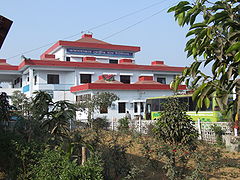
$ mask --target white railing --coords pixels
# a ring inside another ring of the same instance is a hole
[[[201,139],[210,143],[215,143],[216,141],[216,136],[213,130],[212,126],[216,125],[221,127],[223,131],[223,135],[232,135],[233,133],[232,126],[231,128],[231,123],[227,122],[202,122],[198,121],[198,122],[193,123],[194,127],[195,127],[199,134],[199,139]],[[129,124],[130,129],[140,133],[147,134],[149,125],[152,124],[154,125],[156,122],[156,120],[134,120]],[[115,131],[116,131],[119,124],[117,120],[113,118],[111,122],[110,121],[110,125],[109,129]]]

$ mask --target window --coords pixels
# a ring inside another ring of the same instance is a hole
[[[108,113],[108,107],[104,106],[100,107],[100,114]]]
[[[161,83],[162,84],[166,84],[166,78],[158,77],[157,78],[157,82]]]
[[[134,113],[137,113],[138,111],[137,102],[134,102]]]
[[[118,113],[125,113],[126,111],[126,103],[124,102],[119,102],[118,105]]]
[[[20,78],[20,87],[22,87],[22,78]]]
[[[159,111],[160,106],[159,101],[159,99],[153,99],[152,102],[152,111]]]
[[[66,57],[66,61],[70,61],[70,57]]]
[[[130,76],[128,75],[120,75],[120,82],[122,82],[126,84],[130,84]]]
[[[37,75],[35,75],[34,78],[34,85],[38,84],[37,83]]]
[[[109,62],[110,63],[114,64],[118,64],[118,60],[110,59]]]
[[[48,74],[47,77],[47,84],[59,84],[59,75],[55,74]]]
[[[80,74],[80,83],[91,83],[91,74]]]
[[[91,98],[91,94],[86,94],[82,95],[76,96],[76,102],[85,101],[90,99]]]

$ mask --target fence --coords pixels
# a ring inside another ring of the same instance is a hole
[[[216,136],[212,128],[212,126],[216,125],[221,127],[224,133],[224,135],[229,135],[233,134],[231,123],[227,122],[205,122],[197,121],[199,122],[194,122],[193,125],[195,127],[199,134],[199,139],[201,139],[210,143],[215,143],[216,141]],[[151,124],[155,124],[156,122],[156,120],[135,120],[130,123],[130,129],[134,130],[140,133],[147,134],[148,130],[148,126]],[[114,130],[112,131],[117,130],[118,125],[118,121],[117,120],[113,118],[110,124],[110,125],[109,129]]]

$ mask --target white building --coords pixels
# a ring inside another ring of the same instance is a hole
[[[46,91],[52,95],[54,101],[61,100],[68,100],[72,102],[81,99],[82,95],[90,94],[92,95],[98,92],[107,91],[112,92],[119,96],[120,100],[116,102],[105,112],[98,113],[94,116],[106,116],[110,118],[114,117],[119,118],[123,117],[128,110],[133,118],[144,112],[144,105],[146,98],[156,96],[169,95],[173,94],[169,85],[175,76],[181,73],[183,67],[174,67],[165,65],[163,61],[154,61],[149,65],[136,65],[134,57],[135,53],[140,52],[140,47],[132,46],[114,45],[92,38],[92,34],[84,34],[81,39],[74,41],[59,41],[42,54],[40,60],[24,59],[18,66],[8,65],[5,59],[0,59],[0,83],[9,83],[9,86],[0,88],[0,92],[5,91],[10,95],[15,90],[20,90],[28,96],[32,96],[33,92],[39,90]],[[79,114],[78,118],[82,119],[86,118],[84,114]],[[185,89],[185,86],[180,86],[181,91]],[[109,81],[108,78],[115,79]]]

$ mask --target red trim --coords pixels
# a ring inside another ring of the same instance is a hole
[[[59,61],[33,60],[25,60],[19,65],[19,69],[20,69],[27,65],[37,66],[60,67],[71,67],[90,68],[96,68],[115,69],[120,69],[139,70],[143,70],[162,71],[181,72],[185,69],[182,67],[162,66],[150,66],[146,65],[126,64],[117,64],[101,63],[75,62]]]
[[[171,90],[170,85],[162,84],[118,84],[94,83],[89,83],[85,84],[72,87],[70,89],[71,92],[76,92],[84,90],[98,89],[111,90]],[[181,90],[186,90],[186,86],[184,85],[180,85],[178,89]]]
[[[6,59],[0,59],[0,63],[6,63]]]
[[[153,80],[153,76],[139,76],[139,81],[152,81]]]
[[[84,34],[83,33],[82,38],[92,38],[92,34]]]
[[[0,70],[13,70],[17,71],[18,70],[18,66],[6,65],[0,65]]]
[[[88,62],[91,61],[96,61],[96,57],[83,57],[83,62],[87,62],[88,60]]]
[[[164,61],[153,61],[152,60],[151,65],[164,65]]]
[[[49,54],[50,53],[55,49],[60,46],[78,47],[87,48],[107,49],[112,50],[120,50],[127,51],[136,52],[140,51],[140,47],[134,46],[115,45],[109,44],[90,43],[83,42],[65,41],[59,41],[56,43],[43,53],[40,57],[42,59],[43,59],[45,54]]]
[[[119,62],[120,64],[125,63],[132,63],[132,59],[120,59]]]
[[[57,42],[47,50],[40,56],[40,59],[44,59],[45,54],[49,54],[50,53],[55,49],[60,46],[59,41]]]
[[[108,44],[92,43],[81,42],[67,41],[59,41],[59,45],[63,46],[76,47],[92,48],[103,49],[118,50],[122,50],[127,51],[136,52],[140,51],[140,47],[132,46],[116,45]]]
[[[51,58],[55,59],[55,55],[53,54],[44,54],[43,58]]]

